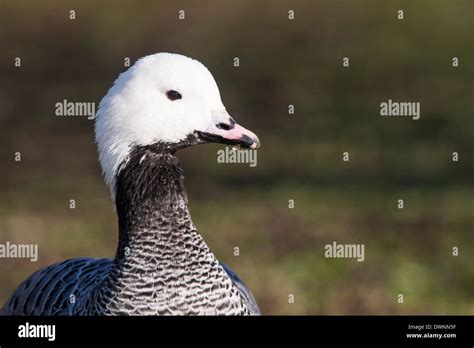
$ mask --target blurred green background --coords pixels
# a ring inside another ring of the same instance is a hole
[[[99,102],[123,67],[125,56],[133,62],[141,56],[161,51],[182,53],[202,61],[216,77],[226,108],[240,122],[257,133],[262,143],[256,169],[243,164],[217,164],[215,152],[223,146],[210,145],[187,149],[178,154],[183,160],[193,220],[216,255],[232,267],[253,291],[264,314],[474,314],[474,244],[473,153],[474,1],[437,1],[208,1],[2,1],[0,8],[0,174],[0,243],[39,243],[39,260],[35,264],[26,260],[0,259],[0,304],[23,279],[41,266],[76,256],[113,257],[117,238],[117,223],[109,192],[101,176],[93,135],[93,122],[83,117],[55,117],[54,106],[59,100]],[[388,100],[421,102],[421,119],[379,117],[379,103]],[[325,243],[365,243],[365,262],[324,258]],[[342,57],[350,57],[350,68],[342,68]],[[404,198],[405,209],[397,210],[397,198]],[[350,152],[350,162],[342,162],[342,152]],[[451,67],[452,57],[459,57],[459,68]],[[451,162],[452,151],[459,152],[459,162]],[[288,115],[288,104],[295,104],[295,115]],[[404,10],[405,20],[397,20],[397,10]],[[14,57],[21,57],[22,67],[14,67]],[[186,20],[178,20],[179,9],[185,10]],[[295,21],[288,20],[288,10],[295,10]],[[240,68],[233,67],[233,57],[240,57]],[[69,209],[69,199],[76,199],[76,210]],[[76,20],[69,20],[69,10],[76,10]],[[295,209],[288,209],[288,199],[295,199]],[[459,246],[459,257],[452,256],[452,247]],[[17,151],[22,153],[22,162],[13,161]],[[404,294],[405,303],[397,303],[397,294]],[[232,254],[236,246],[240,248],[240,257]],[[288,301],[289,294],[294,294],[294,304]]]

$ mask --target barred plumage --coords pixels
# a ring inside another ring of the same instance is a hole
[[[21,284],[1,311],[5,315],[225,315],[259,314],[259,310],[252,295],[236,275],[225,265],[218,262],[191,221],[181,167],[178,159],[160,144],[149,147],[138,147],[133,150],[125,167],[121,169],[117,181],[117,212],[119,219],[119,246],[114,260],[82,258],[72,259],[41,269]]]

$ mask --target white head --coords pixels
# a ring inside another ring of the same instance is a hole
[[[157,143],[179,144],[189,136],[195,136],[197,143],[207,141],[220,142],[254,148],[259,147],[259,141],[255,134],[238,125],[228,114],[221,100],[219,90],[213,77],[206,67],[196,60],[178,54],[158,53],[141,58],[125,72],[120,75],[100,103],[95,125],[95,132],[100,161],[106,180],[114,197],[116,175],[120,165],[127,160],[130,150],[135,146],[151,145]]]

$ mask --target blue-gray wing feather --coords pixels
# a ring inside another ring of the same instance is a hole
[[[245,284],[227,265],[220,261],[220,264],[224,269],[233,282],[236,287],[241,295],[244,303],[253,315],[261,315],[260,310],[252,293]]]
[[[21,283],[6,302],[0,312],[0,315],[77,315],[84,309],[84,305],[90,298],[91,293],[97,286],[100,282],[104,280],[108,273],[113,260],[107,259],[75,258],[51,265],[41,269]]]

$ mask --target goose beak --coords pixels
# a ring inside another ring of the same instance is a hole
[[[204,141],[211,142],[222,143],[239,147],[246,148],[255,149],[260,147],[260,142],[256,134],[236,123],[229,115],[224,122],[214,122],[203,131],[198,131],[197,133],[200,139]]]

